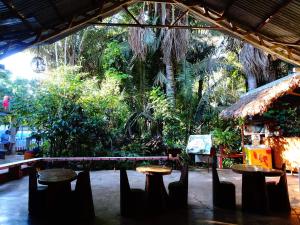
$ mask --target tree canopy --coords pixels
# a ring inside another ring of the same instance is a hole
[[[157,28],[102,27],[94,25],[47,46],[41,46],[33,51],[47,61],[48,79],[36,81],[18,80],[11,82],[7,73],[0,73],[0,94],[13,96],[12,113],[17,120],[16,125],[28,125],[43,137],[44,154],[56,156],[66,156],[133,155],[161,154],[168,149],[185,147],[189,135],[224,131],[237,133],[237,122],[220,120],[218,114],[223,108],[233,103],[247,90],[279,76],[279,71],[287,71],[288,65],[273,59],[264,53],[216,31]],[[171,23],[200,25],[204,24],[186,15],[176,20],[181,13],[171,5],[161,3],[141,4],[129,8],[140,22],[154,24],[159,20],[162,25]],[[122,12],[106,21],[129,22],[132,18]],[[253,64],[257,68],[250,68]],[[236,144],[240,140],[234,140]]]

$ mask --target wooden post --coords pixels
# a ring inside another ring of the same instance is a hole
[[[244,134],[245,126],[244,122],[241,126],[241,144],[243,156],[243,163],[247,163],[246,162],[245,154],[246,154],[244,150]]]
[[[10,180],[17,179],[19,179],[21,176],[21,170],[20,172],[21,168],[21,165],[15,165],[17,166],[10,167],[9,170],[8,175]]]
[[[16,135],[17,131],[16,126],[16,119],[13,115],[11,118],[10,125],[10,148],[11,154],[15,154],[16,146]]]

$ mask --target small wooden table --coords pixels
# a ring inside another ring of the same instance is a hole
[[[41,184],[46,185],[50,185],[64,183],[69,183],[77,178],[77,176],[76,172],[70,169],[54,168],[56,169],[52,169],[40,170],[38,173],[38,182]]]
[[[46,202],[47,211],[53,213],[52,217],[56,217],[58,218],[65,215],[66,209],[67,211],[70,206],[71,182],[77,178],[76,172],[70,169],[57,168],[55,169],[50,169],[42,170],[38,172],[38,182],[44,185],[48,185],[48,188]]]
[[[145,189],[148,195],[148,206],[149,206],[148,210],[155,213],[159,212],[167,208],[168,195],[165,188],[163,181],[163,177],[161,176],[171,174],[172,170],[172,168],[163,166],[151,165],[149,166],[144,166],[138,167],[135,169],[139,172],[146,174],[146,185]]]
[[[267,169],[259,166],[255,166],[243,164],[236,164],[232,166],[232,171],[237,173],[242,174],[242,207],[244,211],[254,212],[261,213],[265,213],[269,212],[269,201],[267,193],[265,178],[266,176],[268,177],[281,176],[283,173],[283,171],[274,169]]]
[[[264,168],[260,166],[249,165],[245,164],[236,164],[231,167],[231,168],[234,172],[242,174],[246,174],[261,173],[265,176],[270,177],[279,176],[283,175],[283,171],[281,170],[274,169],[270,169]]]

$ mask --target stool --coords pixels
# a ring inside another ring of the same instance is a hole
[[[4,150],[0,150],[0,159],[5,159],[5,151]]]

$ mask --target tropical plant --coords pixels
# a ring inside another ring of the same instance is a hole
[[[213,140],[214,144],[219,145],[224,152],[225,153],[230,153],[239,151],[241,142],[240,135],[236,130],[232,130],[232,128],[230,127],[228,127],[224,130],[222,130],[218,128],[216,129],[212,132],[213,136]]]
[[[206,134],[214,130],[219,141],[234,150],[238,149],[240,135],[235,122],[225,122],[218,117],[221,110],[236,101],[240,95],[246,92],[246,82],[249,77],[245,68],[255,56],[259,62],[266,62],[270,68],[263,69],[263,63],[255,63],[261,68],[254,71],[265,71],[275,68],[283,68],[283,66],[260,52],[247,50],[240,41],[225,38],[217,31],[136,27],[127,29],[123,27],[100,27],[95,25],[74,34],[49,46],[40,46],[33,51],[47,59],[49,77],[45,81],[28,83],[24,81],[10,81],[6,77],[2,83],[0,72],[1,93],[14,94],[13,114],[16,124],[27,124],[43,134],[45,153],[55,155],[139,155],[161,154],[167,149],[183,149],[190,134]],[[194,25],[198,26],[207,24],[196,20],[187,14],[179,19],[183,12],[168,3],[138,3],[128,9],[141,23],[158,24]],[[114,17],[106,18],[104,22],[130,22],[133,17],[121,12]],[[263,78],[255,77],[259,82],[268,82]],[[239,52],[241,61],[245,59],[244,63],[239,63]],[[67,66],[72,65],[73,69]]]
[[[282,130],[282,135],[286,137],[293,136],[299,136],[300,130],[299,107],[292,106],[291,104],[287,103],[281,103],[279,107],[280,107],[280,109],[276,108],[270,109],[262,115],[268,120],[273,121],[273,126],[276,126]]]

